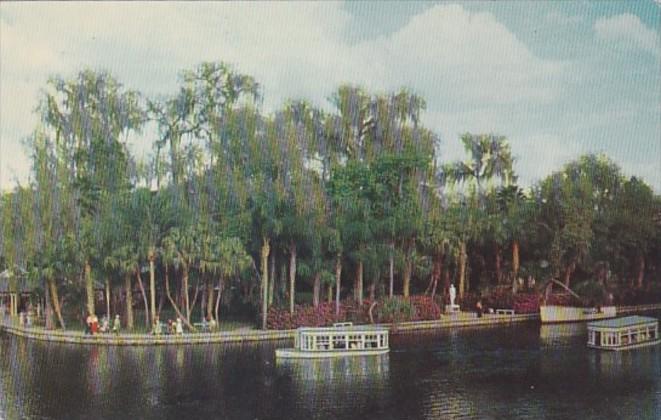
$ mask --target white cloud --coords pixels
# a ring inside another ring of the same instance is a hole
[[[622,14],[611,17],[600,19],[595,22],[594,27],[597,36],[606,41],[623,42],[654,53],[659,53],[659,34],[642,23],[639,17],[631,14]]]
[[[534,56],[522,42],[490,13],[471,13],[457,5],[440,5],[432,8],[414,17],[400,30],[388,37],[368,43],[369,49],[375,50],[391,70],[390,78],[393,83],[411,85],[431,98],[460,103],[475,103],[510,104],[524,101],[547,102],[554,100],[562,93],[558,78],[565,68],[563,63],[544,60]]]
[[[0,187],[8,187],[14,172],[22,178],[28,171],[28,159],[19,153],[18,140],[30,133],[37,120],[32,113],[40,89],[52,73],[71,76],[83,67],[106,68],[126,85],[150,95],[173,93],[176,89],[178,72],[192,67],[204,60],[222,60],[235,64],[238,70],[254,76],[263,86],[266,110],[273,109],[289,97],[310,99],[318,105],[327,105],[326,99],[339,84],[345,82],[361,84],[373,90],[385,90],[409,86],[428,100],[425,122],[440,133],[444,141],[442,160],[463,156],[457,134],[467,131],[499,133],[510,137],[515,153],[533,153],[534,158],[526,159],[522,173],[540,176],[575,150],[557,146],[562,135],[545,128],[526,127],[532,108],[539,114],[549,107],[563,103],[571,93],[567,77],[574,77],[566,62],[544,59],[534,54],[522,40],[491,13],[473,13],[456,4],[435,6],[413,17],[395,32],[354,44],[345,35],[349,26],[366,24],[351,16],[337,3],[167,3],[95,2],[90,3],[1,3],[0,24]],[[534,151],[547,146],[545,155],[564,153],[539,163]],[[517,140],[539,136],[537,140]]]
[[[516,168],[521,177],[528,181],[528,185],[544,178],[553,172],[561,169],[563,165],[575,159],[581,155],[588,152],[582,145],[575,141],[559,137],[554,134],[548,133],[541,133],[528,136],[515,136],[510,139],[516,161]]]

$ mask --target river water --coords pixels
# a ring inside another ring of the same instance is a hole
[[[275,361],[274,348],[291,346],[287,341],[274,343],[155,347],[96,347],[37,342],[6,335],[0,337],[0,418],[71,419],[83,418],[158,419],[200,418],[207,419],[431,419],[458,418],[499,419],[661,419],[661,346],[617,353],[586,349],[586,327],[582,324],[544,326],[529,323],[510,326],[460,329],[392,336],[390,355],[315,361]]]

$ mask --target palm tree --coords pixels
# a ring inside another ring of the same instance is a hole
[[[502,222],[511,244],[512,260],[512,291],[516,291],[517,280],[520,267],[520,244],[530,218],[531,210],[529,203],[522,189],[516,185],[512,185],[500,188],[497,193],[497,201],[500,213],[503,217]]]
[[[460,161],[449,164],[443,166],[439,178],[441,185],[459,183],[475,184],[477,200],[469,200],[468,203],[474,203],[470,210],[484,209],[484,188],[493,177],[498,177],[503,185],[508,185],[515,178],[512,170],[513,160],[509,144],[504,137],[491,134],[474,135],[467,133],[460,137],[469,156],[468,161]],[[459,281],[460,285],[459,292],[461,299],[464,295],[466,264],[468,260],[466,238],[465,235],[460,244],[459,264],[460,276]],[[472,218],[468,213],[468,226],[474,226]]]

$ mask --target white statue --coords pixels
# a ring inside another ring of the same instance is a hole
[[[455,305],[456,291],[456,289],[453,284],[452,283],[449,289],[450,301],[450,305],[453,306]]]

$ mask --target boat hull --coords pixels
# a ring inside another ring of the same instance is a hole
[[[544,306],[540,306],[540,318],[542,323],[578,322],[603,319],[612,318],[616,317],[616,306],[606,306],[602,307],[598,310],[597,308],[589,308],[562,306],[549,305]]]
[[[357,356],[364,356],[379,355],[388,353],[390,349],[362,349],[323,351],[303,351],[292,348],[288,348],[286,349],[276,349],[276,357],[286,359],[310,359],[331,358]]]

